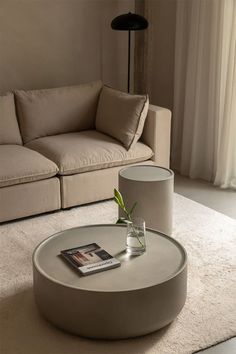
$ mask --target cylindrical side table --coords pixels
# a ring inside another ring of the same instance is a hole
[[[119,173],[119,190],[123,196],[126,204],[128,208],[131,208],[135,201],[137,204],[132,216],[141,216],[146,222],[146,226],[150,228],[155,229],[168,235],[171,235],[172,231],[172,216],[174,176],[173,171],[169,169],[151,165],[135,165],[122,169]],[[122,212],[119,210],[120,216],[122,216]]]

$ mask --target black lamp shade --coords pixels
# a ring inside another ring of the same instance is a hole
[[[130,31],[145,30],[148,26],[148,22],[143,16],[128,12],[130,13],[120,15],[114,18],[111,23],[111,27],[113,30]]]
[[[129,12],[130,13],[120,15],[114,18],[111,23],[111,28],[114,30],[124,31],[128,31],[128,92],[130,92],[130,53],[131,35],[131,31],[143,30],[147,28],[148,26],[148,22],[143,16]]]

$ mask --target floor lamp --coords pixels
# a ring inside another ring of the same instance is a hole
[[[130,91],[130,49],[131,39],[130,32],[132,31],[143,30],[147,28],[148,26],[148,22],[143,16],[129,12],[130,13],[120,15],[114,18],[111,23],[111,27],[113,30],[128,31],[128,84],[127,86],[128,90],[128,94]]]

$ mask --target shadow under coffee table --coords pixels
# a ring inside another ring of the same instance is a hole
[[[115,225],[95,225],[70,229],[54,235],[43,241],[36,249],[33,255],[33,270],[35,299],[41,313],[52,323],[62,329],[82,336],[94,338],[115,339],[134,337],[142,335],[158,330],[173,321],[184,305],[186,298],[187,274],[187,256],[183,247],[172,238],[152,230],[147,230],[147,251],[141,256],[132,257],[125,253],[126,227]],[[59,256],[61,250],[80,246],[95,242],[122,262],[120,267],[87,276],[82,276]]]

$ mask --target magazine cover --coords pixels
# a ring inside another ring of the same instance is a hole
[[[87,275],[98,272],[106,270],[120,266],[120,262],[103,249],[95,243],[90,244],[61,251],[61,255],[76,268],[79,270],[82,275]]]

